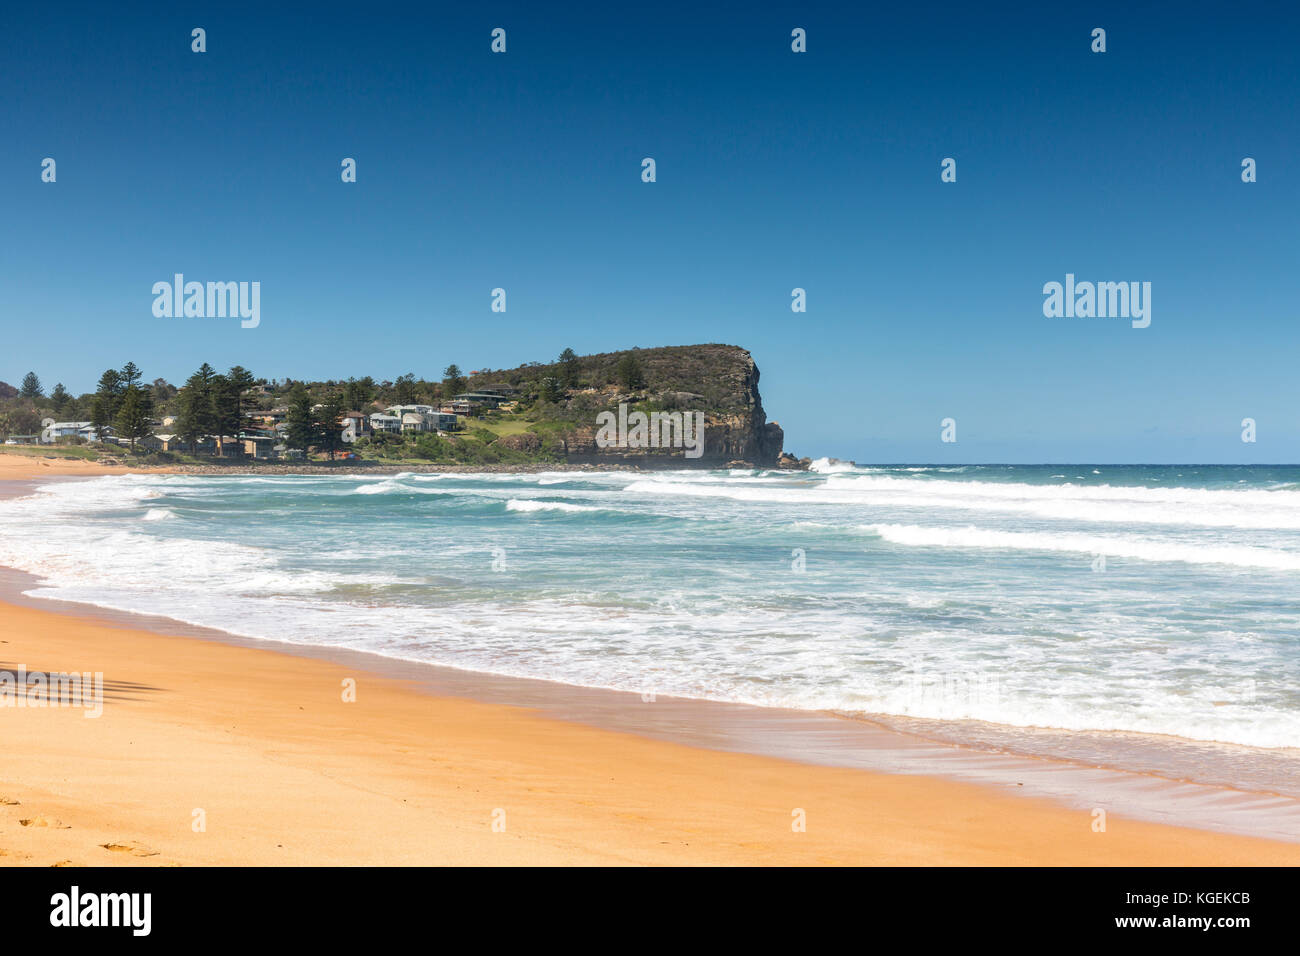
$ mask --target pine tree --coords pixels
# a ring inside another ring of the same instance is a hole
[[[369,375],[361,379],[350,378],[345,387],[345,403],[350,407],[346,410],[361,411],[373,401],[375,393],[375,383]]]
[[[23,378],[20,390],[20,396],[25,399],[32,400],[43,396],[43,389],[39,379],[34,372],[29,371]]]
[[[254,397],[249,393],[256,381],[254,375],[242,366],[236,365],[229,370],[226,376],[234,390],[235,416],[238,422],[235,433],[243,429],[246,417],[248,418],[255,405]]]
[[[225,375],[215,375],[210,382],[210,395],[211,417],[214,431],[218,439],[219,453],[224,455],[224,440],[227,435],[237,435],[242,428],[241,390],[237,383]]]
[[[419,396],[413,373],[408,373],[399,377],[394,384],[394,397],[398,405],[415,404]]]
[[[151,434],[152,397],[149,390],[140,388],[135,384],[129,384],[123,393],[115,421],[118,437],[130,439],[132,452],[134,452],[137,440],[147,437]]]
[[[176,432],[191,449],[202,439],[214,434],[216,427],[212,398],[212,384],[216,372],[205,362],[187,381],[178,394],[179,415]]]
[[[56,415],[62,415],[64,409],[71,400],[72,402],[72,397],[66,390],[65,386],[61,382],[56,384],[50,396],[53,410]]]
[[[92,406],[91,420],[98,439],[102,441],[108,430],[115,422],[123,390],[123,386],[120,373],[112,368],[104,372],[99,381]]]
[[[286,416],[286,444],[289,448],[302,450],[305,455],[317,439],[317,430],[311,406],[311,397],[305,387],[300,383],[295,385],[290,395],[288,412]]]
[[[576,387],[578,375],[578,363],[576,354],[572,348],[566,348],[559,357],[559,363],[561,367],[561,381],[564,388],[569,389]]]
[[[332,462],[336,453],[343,447],[342,434],[344,428],[343,415],[345,411],[341,397],[332,393],[316,411],[315,422],[317,437],[317,444],[320,450],[328,452]]]

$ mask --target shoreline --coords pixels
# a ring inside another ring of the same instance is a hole
[[[102,717],[89,720],[79,708],[0,708],[8,739],[0,786],[0,865],[747,864],[1300,865],[1300,845],[1135,820],[1110,812],[1104,833],[1093,831],[1094,813],[981,785],[925,776],[836,767],[691,746],[558,718],[536,708],[429,694],[409,680],[273,650],[136,630],[84,617],[0,603],[4,661],[46,671],[102,671],[106,690]],[[355,701],[342,700],[346,681],[355,681]]]
[[[803,765],[929,779],[1001,792],[1020,800],[1045,801],[1071,812],[1090,812],[1097,807],[1148,823],[1300,844],[1300,799],[1274,792],[1243,789],[1081,761],[987,749],[937,737],[922,730],[899,730],[882,719],[660,694],[648,701],[636,692],[571,684],[556,680],[498,674],[387,656],[369,651],[251,637],[161,616],[22,594],[36,585],[33,575],[0,566],[0,606],[26,609],[91,622],[106,629],[145,632],[170,639],[189,639],[327,664],[400,683],[415,693],[437,699],[525,709],[543,718],[695,749],[787,761]],[[1197,742],[1168,738],[1184,745]]]
[[[341,459],[335,462],[263,462],[238,460],[139,466],[119,463],[112,464],[65,456],[16,453],[0,451],[0,480],[23,480],[40,468],[50,468],[43,476],[93,476],[119,474],[183,474],[240,476],[279,475],[327,476],[332,475],[389,475],[426,472],[469,474],[620,472],[650,474],[667,471],[704,471],[732,467],[725,463],[711,462],[706,465],[682,464],[683,459],[673,459],[658,463],[633,464],[619,461],[452,464],[412,461],[391,464],[373,459],[349,462]],[[797,473],[807,469],[774,465],[751,465],[747,467]]]
[[[1300,841],[1300,801],[1274,795],[1176,781],[1157,776],[1048,759],[987,752],[889,728],[873,721],[821,713],[661,696],[650,704],[637,694],[448,668],[342,649],[278,643],[155,618],[67,602],[17,597],[34,579],[11,570],[0,578],[0,614],[30,609],[55,620],[72,620],[114,633],[147,634],[176,643],[202,636],[207,644],[314,665],[353,669],[442,706],[503,708],[517,715],[620,738],[620,749],[653,744],[681,748],[696,754],[696,759],[777,761],[806,774],[826,771],[910,781],[923,788],[969,788],[976,794],[1067,816],[1089,832],[1092,809],[1100,807],[1136,826],[1176,824],[1206,833],[1266,836],[1274,840]],[[10,485],[5,491],[23,493],[36,483],[27,481],[23,489]],[[0,646],[1,659],[19,663],[6,648]],[[1286,845],[1300,862],[1300,846]]]

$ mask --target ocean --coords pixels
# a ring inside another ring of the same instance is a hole
[[[284,476],[133,475],[47,484],[33,497],[0,501],[0,562],[37,576],[35,595],[163,616],[267,641],[346,648],[470,670],[639,692],[828,711],[997,749],[1093,759],[1092,744],[1108,735],[1154,735],[1256,757],[1300,747],[1300,467],[1055,465],[859,466],[821,459],[810,472],[724,471]],[[1263,788],[1294,790],[1263,771]]]

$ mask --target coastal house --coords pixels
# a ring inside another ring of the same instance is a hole
[[[370,435],[372,431],[372,427],[369,417],[361,412],[356,411],[344,413],[343,424],[342,441],[350,443]]]
[[[423,414],[414,412],[407,412],[401,415],[401,432],[426,432],[430,430],[427,416]]]
[[[159,450],[166,452],[179,452],[186,449],[186,444],[177,434],[163,433],[152,436],[160,441]]]
[[[497,394],[484,392],[468,392],[457,394],[454,398],[455,401],[462,401],[475,402],[489,408],[496,408],[499,404],[501,400],[501,396]]]
[[[98,437],[97,430],[90,421],[70,422],[56,422],[46,419],[40,440],[44,444],[52,444],[60,438],[73,437],[79,437],[86,441],[96,441]],[[111,426],[105,426],[102,430],[106,436],[113,434],[114,430]]]
[[[279,439],[268,435],[251,435],[246,433],[241,436],[240,441],[244,455],[257,460],[269,460],[277,456],[274,450]]]
[[[369,416],[370,425],[372,432],[399,433],[402,429],[402,421],[399,416],[382,413],[376,413]]]
[[[424,404],[410,404],[408,405],[397,405],[389,406],[386,410],[387,414],[401,416],[408,413],[423,414],[427,414],[434,413],[436,410],[433,406]]]
[[[439,410],[441,413],[463,416],[468,416],[475,415],[483,406],[479,403],[460,399],[442,403]]]
[[[519,389],[511,385],[503,383],[498,383],[479,386],[477,392],[503,397],[510,396],[518,393]]]

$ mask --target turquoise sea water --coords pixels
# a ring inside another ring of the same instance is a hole
[[[43,596],[156,614],[270,640],[361,649],[395,657],[569,683],[849,713],[1072,730],[1133,731],[1264,748],[1300,748],[1300,469],[1220,466],[851,466],[822,460],[810,474],[757,471],[357,476],[130,476],[51,484],[33,497],[0,502],[0,562],[38,575]]]

